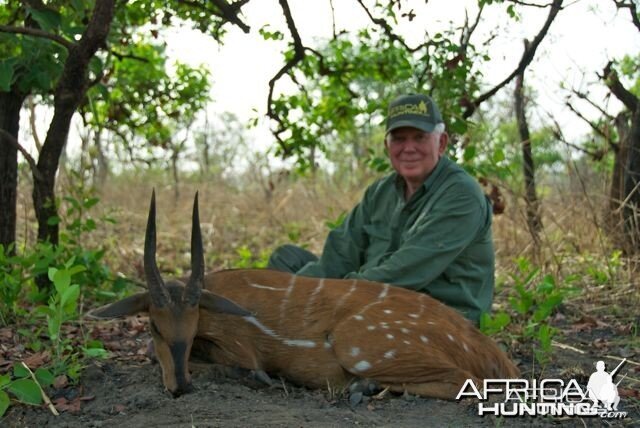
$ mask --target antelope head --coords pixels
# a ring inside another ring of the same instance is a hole
[[[181,281],[175,279],[164,282],[156,263],[156,212],[154,191],[152,195],[146,231],[144,251],[144,268],[148,291],[134,295],[90,312],[88,316],[95,318],[115,318],[145,312],[149,313],[149,324],[157,358],[161,366],[163,383],[166,389],[175,397],[192,390],[188,361],[193,341],[198,331],[199,312],[201,308],[209,311],[242,316],[247,316],[252,314],[228,299],[203,289],[204,273],[204,259],[198,209],[198,194],[195,195],[192,219],[191,250],[191,275],[186,285]]]

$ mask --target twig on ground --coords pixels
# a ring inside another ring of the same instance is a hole
[[[57,410],[47,395],[44,391],[40,384],[37,380],[34,373],[32,371],[24,362],[21,362],[22,366],[28,371],[34,382],[35,382],[39,389],[41,393],[41,395],[45,403],[49,408],[52,414],[56,415],[54,416],[59,416],[59,414]]]

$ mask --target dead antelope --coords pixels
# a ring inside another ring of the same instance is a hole
[[[164,386],[175,396],[188,391],[191,386],[188,361],[193,343],[213,362],[281,376],[295,383],[313,388],[341,387],[358,378],[370,379],[389,390],[452,400],[468,378],[480,383],[484,378],[510,378],[518,376],[518,369],[489,337],[485,336],[457,312],[424,294],[375,282],[301,277],[276,271],[255,269],[231,270],[204,275],[204,261],[196,195],[193,211],[191,244],[192,272],[186,285],[177,280],[163,282],[156,264],[155,195],[152,196],[145,241],[144,263],[148,292],[135,295],[93,311],[93,317],[110,318],[148,312],[156,354],[161,366]]]

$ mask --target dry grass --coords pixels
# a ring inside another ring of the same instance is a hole
[[[108,250],[106,259],[113,271],[140,279],[142,271],[142,251],[146,219],[151,189],[155,186],[158,206],[158,259],[161,270],[179,274],[189,269],[190,218],[194,192],[200,191],[200,215],[205,247],[207,268],[211,270],[233,267],[239,258],[238,248],[247,247],[256,259],[263,258],[279,245],[293,241],[316,253],[321,251],[328,230],[326,223],[353,207],[372,178],[363,180],[360,185],[345,189],[327,181],[289,178],[275,186],[269,197],[258,184],[240,190],[220,180],[182,182],[177,199],[172,184],[142,177],[113,178],[98,192],[101,202],[89,214],[96,219],[106,215],[116,219],[116,224],[102,223],[87,239],[86,245],[104,245]],[[638,303],[638,283],[633,280],[638,259],[611,260],[614,249],[602,226],[602,215],[605,198],[584,195],[582,191],[558,189],[551,190],[550,196],[543,198],[543,230],[540,247],[536,247],[526,225],[524,202],[514,196],[507,197],[507,212],[494,218],[494,231],[498,282],[505,284],[504,290],[496,298],[504,299],[511,283],[510,275],[516,270],[514,260],[519,257],[527,257],[545,273],[550,273],[560,282],[574,274],[580,278],[573,284],[589,290],[589,300],[609,303],[614,300],[625,306]],[[35,221],[31,208],[30,189],[21,189],[19,200],[19,242],[30,244],[35,241]],[[59,182],[58,195],[72,194],[70,182],[63,177]],[[596,278],[597,273],[608,275],[607,281]]]

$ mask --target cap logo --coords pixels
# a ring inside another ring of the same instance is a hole
[[[390,107],[389,112],[389,118],[392,118],[401,115],[411,114],[428,116],[428,109],[426,104],[423,100],[416,104],[404,104]]]

